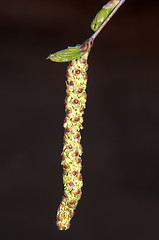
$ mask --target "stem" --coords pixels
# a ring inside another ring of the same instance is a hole
[[[102,30],[112,17],[117,11],[120,7],[125,1],[126,0],[121,0],[118,4],[110,14],[108,17],[98,29],[89,39],[90,40],[93,42],[97,36]]]

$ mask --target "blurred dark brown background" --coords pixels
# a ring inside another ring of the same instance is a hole
[[[91,35],[90,24],[97,11],[107,2],[103,1],[82,1],[25,0],[1,1],[0,14],[0,27],[1,31],[0,44],[0,131],[0,240],[32,240],[71,239],[146,240],[154,240],[159,239],[159,158],[159,99],[158,95],[159,87],[159,1],[147,1],[127,0],[96,40],[89,59],[88,99],[82,136],[82,143],[84,150],[82,171],[84,178],[83,196],[78,206],[69,231],[61,232],[56,229],[55,223],[56,211],[63,192],[61,158],[63,131],[65,83],[65,73],[67,64],[53,63],[45,59],[49,54],[58,50],[81,43]]]

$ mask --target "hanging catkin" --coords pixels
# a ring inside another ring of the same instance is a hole
[[[90,51],[92,46],[95,39],[104,27],[120,7],[126,0],[112,0],[105,4],[102,8],[96,15],[92,22],[91,27],[95,33],[88,39],[82,44],[73,47],[69,47],[49,55],[47,59],[49,59],[55,62],[70,62],[67,70],[66,93],[65,106],[66,116],[64,122],[64,142],[62,156],[63,173],[64,193],[60,204],[57,213],[57,219],[56,223],[59,230],[67,230],[70,226],[70,221],[74,214],[74,211],[82,194],[81,188],[83,184],[82,177],[80,172],[82,167],[82,161],[81,157],[82,153],[82,147],[80,143],[81,138],[80,131],[83,127],[82,124],[83,120],[83,116],[86,103],[86,96],[87,74],[86,72],[88,67],[87,60]]]
[[[65,104],[65,108],[66,116],[64,122],[64,142],[62,156],[63,173],[64,193],[63,197],[57,212],[57,227],[61,230],[67,230],[70,226],[70,221],[74,214],[74,211],[77,205],[82,193],[81,189],[83,184],[82,177],[80,172],[82,167],[81,161],[82,162],[81,156],[82,154],[82,147],[80,143],[81,137],[80,133],[80,129],[84,129],[82,125],[84,111],[86,104],[86,99],[87,73],[86,73],[88,66],[87,61],[88,55],[88,51],[81,57],[71,61],[67,69],[66,94]]]

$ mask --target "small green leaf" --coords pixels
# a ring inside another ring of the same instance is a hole
[[[77,46],[73,47],[68,47],[68,48],[57,52],[53,54],[50,54],[47,59],[50,59],[51,61],[58,62],[67,62],[80,57],[83,55],[84,55],[85,52],[81,52],[79,51],[79,47]]]
[[[105,4],[102,8],[96,15],[91,24],[91,29],[94,31],[96,31],[102,24],[107,18],[109,15],[118,4],[121,1],[119,0],[113,0],[109,1],[106,5]]]

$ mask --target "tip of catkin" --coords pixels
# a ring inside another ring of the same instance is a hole
[[[73,218],[74,212],[72,208],[72,211],[68,210],[65,209],[64,211],[60,211],[60,209],[58,209],[56,224],[58,229],[61,230],[66,230],[70,228],[70,223],[72,216]]]
[[[61,230],[68,230],[70,227],[70,223],[65,223],[65,224],[62,222],[58,222],[57,220],[56,224],[58,229]]]
[[[66,230],[70,228],[70,222],[74,214],[74,209],[73,207],[71,208],[68,207],[66,201],[65,203],[66,198],[64,197],[63,197],[60,205],[58,209],[57,214],[56,224],[58,229],[61,230]]]

